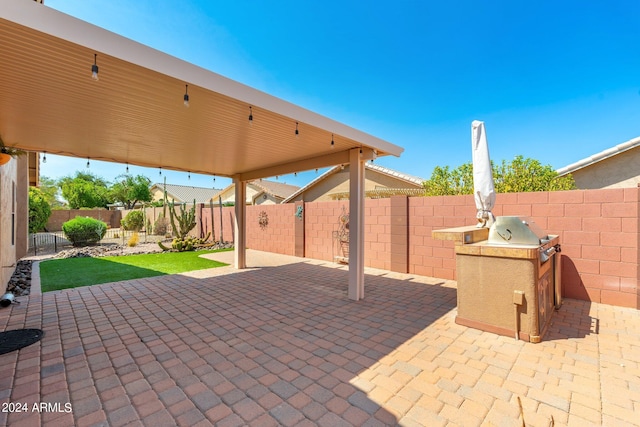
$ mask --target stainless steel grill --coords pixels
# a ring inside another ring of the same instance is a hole
[[[480,239],[481,232],[468,228],[440,230],[438,234],[457,240],[456,257],[458,308],[456,323],[534,342],[539,342],[550,323],[554,308],[559,308],[561,303],[560,258],[556,254],[560,252],[559,237],[546,234],[531,218],[512,216],[497,217],[489,230]]]
[[[546,239],[548,242],[548,235],[531,219],[514,216],[497,217],[494,223],[489,230],[488,244],[529,245],[541,245]]]
[[[560,246],[557,241],[557,236],[550,236],[531,219],[526,217],[510,216],[497,217],[494,223],[490,228],[487,243],[490,245],[527,245],[538,246],[540,263],[544,263],[550,260],[556,252],[560,251]]]

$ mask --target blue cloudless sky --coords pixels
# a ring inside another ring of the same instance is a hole
[[[455,167],[471,160],[470,123],[476,119],[485,121],[492,160],[509,160],[520,154],[559,168],[640,135],[640,1],[587,2],[574,0],[526,2],[509,0],[440,2],[428,0],[368,1],[280,1],[112,0],[108,2],[45,0],[48,6],[339,121],[405,148],[401,158],[381,157],[376,163],[427,179],[436,165]],[[85,168],[86,160],[50,157],[41,174],[55,179]],[[211,177],[165,172],[169,183],[212,187]],[[123,166],[92,161],[91,172],[110,180],[125,170]],[[316,175],[312,172],[279,178],[288,183],[304,185]],[[131,173],[147,175],[154,182],[161,180],[157,171],[131,167]],[[214,186],[222,187],[230,181],[218,178]]]

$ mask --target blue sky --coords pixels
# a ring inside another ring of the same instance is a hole
[[[497,162],[522,154],[558,168],[640,135],[640,2],[615,0],[607,2],[561,1],[524,2],[511,0],[438,2],[434,1],[280,1],[112,0],[108,2],[45,0],[46,5],[339,121],[406,148],[401,158],[381,157],[376,163],[427,179],[436,165],[455,167],[471,160],[470,127],[474,119],[485,121],[491,158]],[[86,160],[49,157],[41,175],[57,178],[85,168]],[[169,183],[211,187],[213,178],[165,171]],[[110,180],[125,171],[124,166],[92,161],[90,172]],[[302,186],[315,177],[315,172],[281,177],[282,181]],[[157,170],[130,167],[130,173],[147,175],[153,182],[162,180]],[[214,186],[223,187],[230,181],[218,178]]]

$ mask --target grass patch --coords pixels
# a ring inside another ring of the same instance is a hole
[[[73,258],[51,260],[40,262],[41,288],[43,292],[128,280],[172,274],[224,266],[229,265],[200,257],[204,254],[234,250],[232,249],[174,252],[120,256]]]

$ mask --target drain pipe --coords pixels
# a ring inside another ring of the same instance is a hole
[[[519,340],[519,306],[523,305],[524,301],[524,291],[515,290],[513,295],[514,311],[514,318],[515,324],[514,322],[515,338],[517,340]]]

